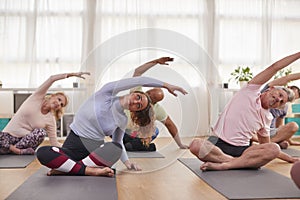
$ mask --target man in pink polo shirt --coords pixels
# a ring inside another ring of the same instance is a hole
[[[277,158],[293,163],[300,159],[294,158],[280,151],[278,144],[270,142],[270,125],[272,118],[269,109],[282,107],[289,101],[294,100],[294,93],[287,88],[281,87],[271,87],[260,94],[261,86],[271,79],[277,72],[296,60],[300,58],[300,52],[291,55],[286,57],[276,62],[257,75],[244,87],[236,94],[226,106],[213,129],[214,136],[212,136],[208,139],[194,139],[190,146],[190,151],[202,161],[205,162],[199,168],[204,171],[209,170],[224,170],[242,168],[258,168]],[[250,139],[257,134],[259,144],[250,146]]]

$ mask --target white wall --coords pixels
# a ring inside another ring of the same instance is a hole
[[[14,103],[13,98],[13,91],[0,91],[0,116],[3,117],[11,117],[13,114]]]

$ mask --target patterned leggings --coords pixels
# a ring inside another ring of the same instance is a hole
[[[31,148],[35,150],[43,141],[46,135],[46,131],[43,129],[35,129],[30,133],[28,134],[23,137],[17,137],[13,136],[8,133],[4,132],[0,132],[0,154],[9,154],[10,152],[9,147],[11,146],[9,145],[14,145],[19,149],[24,149]]]
[[[63,172],[74,175],[85,175],[85,170],[86,166],[95,167],[110,167],[117,162],[120,157],[122,153],[122,146],[118,143],[112,142],[108,142],[101,145],[97,145],[98,141],[97,142],[89,139],[79,137],[71,131],[68,136],[64,143],[62,148],[51,146],[46,146],[40,147],[37,151],[37,157],[41,164],[50,168]]]

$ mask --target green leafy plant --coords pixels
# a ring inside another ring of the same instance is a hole
[[[289,68],[285,68],[279,71],[274,75],[274,79],[280,78],[281,77],[286,76],[292,73],[292,69],[290,66]]]
[[[253,77],[253,73],[252,73],[250,68],[247,66],[248,67],[244,67],[238,66],[230,75],[233,77],[229,79],[230,82],[233,78],[237,84],[238,83],[242,81],[247,81],[247,82],[251,80]]]

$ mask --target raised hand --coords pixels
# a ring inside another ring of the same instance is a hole
[[[90,72],[78,72],[74,73],[68,73],[66,74],[66,78],[73,77],[73,76],[84,79],[86,78],[82,75],[90,75]]]
[[[174,92],[177,91],[178,91],[185,95],[186,94],[187,94],[189,93],[182,88],[178,86],[173,85],[166,83],[164,85],[164,89],[165,87],[169,92],[175,96],[176,96],[178,95]]]
[[[155,60],[156,63],[163,65],[168,65],[170,64],[166,62],[171,62],[175,59],[174,58],[168,57],[162,57],[160,58]]]

